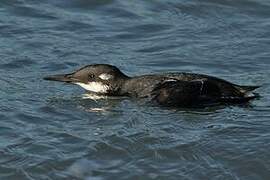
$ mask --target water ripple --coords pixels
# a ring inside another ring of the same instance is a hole
[[[191,0],[178,1],[173,0],[137,1],[103,0],[50,0],[46,1],[2,0],[0,4],[0,98],[0,179],[82,179],[86,180],[119,179],[266,179],[270,176],[269,147],[270,134],[269,129],[270,106],[269,59],[270,54],[269,21],[270,3],[264,0],[226,0],[222,1],[210,0],[203,1]],[[78,87],[60,83],[43,81],[42,78],[50,74],[68,73],[81,66],[92,63],[109,63],[117,66],[130,76],[134,75],[172,71],[179,71],[203,73],[220,77],[233,82],[245,85],[263,85],[257,91],[262,97],[242,106],[223,106],[200,109],[177,109],[156,107],[142,101],[126,98],[97,98],[87,94]]]

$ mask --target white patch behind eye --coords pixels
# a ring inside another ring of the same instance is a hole
[[[113,76],[109,74],[105,73],[104,73],[100,75],[99,74],[99,78],[103,80],[108,80],[113,78]]]
[[[76,84],[89,91],[97,93],[107,93],[108,89],[109,91],[109,86],[102,83],[94,82],[90,82],[86,84],[82,83],[77,83],[79,82],[75,83]]]

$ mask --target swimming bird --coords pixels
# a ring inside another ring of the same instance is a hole
[[[126,96],[140,98],[146,98],[160,105],[166,106],[183,107],[210,106],[208,105],[226,104],[245,103],[257,97],[256,93],[251,92],[260,86],[243,86],[235,84],[219,78],[203,74],[187,73],[183,72],[175,73],[151,74],[131,77],[127,76],[116,67],[108,64],[91,64],[83,67],[71,73],[48,76],[44,78],[44,80],[57,81],[79,85],[86,90],[99,95],[114,96]]]

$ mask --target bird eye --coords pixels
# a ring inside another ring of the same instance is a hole
[[[94,74],[90,74],[89,77],[91,79],[93,79],[95,77]]]

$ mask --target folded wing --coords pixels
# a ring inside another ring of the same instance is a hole
[[[222,103],[241,103],[246,102],[256,97],[257,96],[247,96],[247,91],[244,91],[243,88],[239,88],[240,86],[225,82],[217,82],[212,80],[206,79],[199,79],[191,81],[183,81],[175,79],[168,79],[158,84],[153,90],[152,93],[152,100],[159,104],[167,106],[188,107],[193,106],[214,105]],[[256,89],[249,88],[245,89],[252,90]]]

